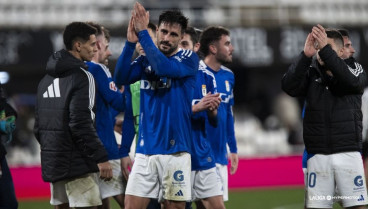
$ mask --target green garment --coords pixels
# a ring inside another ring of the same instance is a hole
[[[132,103],[132,109],[134,121],[135,131],[136,134],[138,134],[139,126],[140,105],[140,81],[138,81],[130,85],[130,89],[132,97],[131,99]]]

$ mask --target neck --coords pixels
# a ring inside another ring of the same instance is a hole
[[[99,63],[99,59],[97,55],[97,53],[92,59],[91,61],[97,63]]]
[[[175,51],[168,55],[165,56],[170,57],[174,55],[178,52],[179,48],[179,46]]]
[[[76,58],[82,61],[83,61],[80,55],[77,51],[71,50],[67,51],[74,56]]]
[[[204,60],[205,64],[211,68],[213,70],[217,72],[218,71],[221,69],[221,63],[220,63],[216,60],[214,56],[210,55],[208,56],[206,56]]]

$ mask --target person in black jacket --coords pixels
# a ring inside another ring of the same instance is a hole
[[[41,156],[42,176],[44,181],[51,182],[51,203],[56,209],[73,207],[94,208],[101,203],[99,189],[95,178],[96,172],[100,172],[100,178],[107,180],[112,179],[112,170],[106,151],[97,135],[94,125],[94,106],[95,88],[93,76],[88,72],[84,61],[90,61],[97,51],[96,42],[96,29],[86,23],[74,22],[66,26],[63,36],[66,49],[54,53],[48,60],[46,68],[46,74],[40,82],[37,91],[37,101],[35,115],[35,125],[34,130],[36,138],[41,146]]]
[[[18,209],[18,204],[15,193],[14,186],[12,178],[6,159],[6,153],[5,145],[11,141],[12,137],[12,133],[15,129],[15,122],[17,115],[16,111],[7,103],[5,95],[0,83],[0,134],[1,138],[0,145],[0,208],[14,209]]]
[[[307,172],[306,204],[307,208],[332,208],[333,200],[341,198],[343,207],[356,208],[362,208],[367,202],[367,193],[365,183],[363,165],[360,152],[362,147],[362,124],[361,97],[367,81],[365,70],[358,68],[352,68],[342,60],[344,42],[340,33],[332,29],[325,30],[321,25],[316,25],[308,35],[303,51],[295,62],[290,67],[282,79],[282,89],[291,96],[305,98],[305,114],[303,124],[303,136],[306,149],[308,153]],[[339,196],[334,196],[335,187],[339,192]],[[315,54],[317,58],[313,62],[312,58]]]

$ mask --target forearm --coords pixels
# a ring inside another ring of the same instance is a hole
[[[132,71],[131,66],[131,61],[135,48],[136,43],[131,43],[127,41],[122,52],[117,61],[116,68],[115,66],[114,80],[117,85],[122,85],[130,83]]]
[[[184,77],[190,75],[194,75],[198,69],[199,61],[198,57],[192,52],[184,57],[180,57],[181,61],[174,59],[171,60],[167,57],[156,47],[148,33],[147,30],[139,31],[139,41],[143,48],[146,53],[146,56],[152,68],[155,72],[157,76],[163,77],[176,78]],[[192,58],[192,56],[196,58]]]
[[[310,65],[312,61],[312,59],[307,57],[304,53],[301,53],[298,58],[298,60],[291,65],[288,70],[284,75],[282,79],[282,89],[291,96],[303,96],[305,93],[307,82],[307,73]]]

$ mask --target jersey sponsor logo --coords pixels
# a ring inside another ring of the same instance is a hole
[[[54,79],[52,84],[48,86],[48,88],[43,94],[43,98],[50,98],[61,97],[60,93],[59,78],[55,78],[57,79]]]
[[[179,170],[178,170],[174,172],[173,176],[176,181],[183,181],[184,179],[183,171]]]
[[[206,86],[204,83],[202,86],[202,96],[206,96],[207,92]]]
[[[141,84],[140,88],[142,89],[149,90],[163,89],[172,87],[171,86],[171,79],[169,78],[161,78],[159,79],[161,80],[157,81],[141,80]]]
[[[231,97],[232,96],[225,93],[220,93],[220,96],[219,96],[221,99],[223,103],[229,103]]]
[[[226,80],[225,83],[226,91],[229,92],[230,92],[230,85],[228,80]]]
[[[109,87],[111,90],[116,92],[117,90],[117,88],[114,82],[112,80],[109,84]]]
[[[182,190],[180,190],[174,195],[177,196],[183,196],[183,194]]]
[[[200,102],[200,99],[193,99],[192,101],[192,105],[194,105]]]
[[[363,181],[362,176],[359,175],[355,177],[354,180],[354,184],[358,187],[364,186],[363,185]]]

